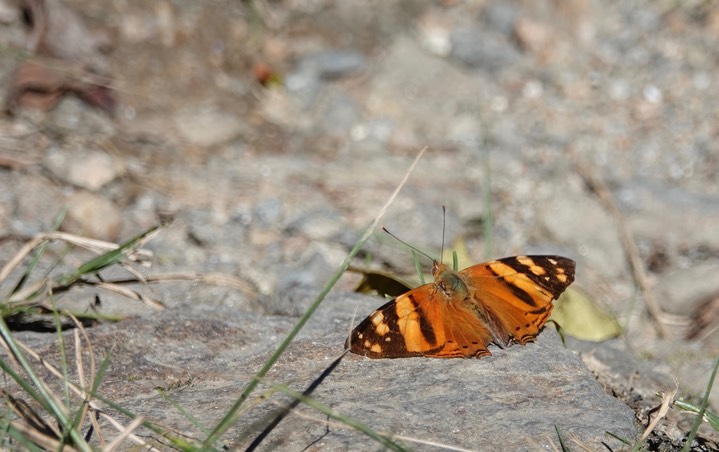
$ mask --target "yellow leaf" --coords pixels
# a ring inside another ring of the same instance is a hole
[[[619,336],[621,332],[621,327],[615,318],[598,307],[593,301],[577,290],[569,287],[554,304],[554,308],[549,319],[558,323],[564,333],[573,337],[586,341],[601,342]]]

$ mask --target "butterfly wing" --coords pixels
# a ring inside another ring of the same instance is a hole
[[[444,320],[444,326],[445,346],[438,350],[425,353],[424,356],[441,358],[464,357],[481,357],[491,355],[488,349],[488,344],[492,342],[491,332],[481,318],[465,303],[458,299],[443,299],[441,294],[437,296],[438,304],[441,308],[441,315]]]
[[[470,267],[459,272],[460,277],[470,289],[470,301],[472,308],[488,327],[493,342],[502,347],[515,342],[524,344],[534,339],[549,316],[553,307],[552,300],[557,298],[574,281],[575,262],[570,259],[558,256],[518,256],[496,260]]]
[[[347,347],[354,353],[374,358],[394,358],[420,356],[444,358],[459,357],[478,357],[491,355],[486,346],[493,340],[490,331],[472,309],[460,300],[449,300],[439,293],[435,284],[427,284],[408,292],[390,301],[372,313],[355,328],[348,340]]]
[[[489,262],[466,268],[453,276],[460,278],[468,288],[467,297],[456,292],[440,290],[437,282],[416,288],[390,301],[372,313],[354,329],[346,344],[351,352],[374,358],[393,358],[419,356],[444,358],[459,357],[483,357],[491,354],[487,347],[490,342],[504,347],[515,342],[523,344],[533,340],[551,313],[552,303],[573,281],[575,264],[572,260],[557,256],[518,256]]]
[[[348,339],[347,345],[351,352],[374,358],[394,358],[416,356],[428,356],[442,349],[445,343],[444,323],[440,305],[433,300],[435,289],[433,284],[426,284],[397,297],[373,312],[355,328]]]

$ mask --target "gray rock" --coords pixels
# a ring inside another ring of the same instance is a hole
[[[336,210],[325,207],[319,207],[310,211],[302,212],[298,212],[298,215],[288,221],[286,231],[291,234],[301,234],[312,240],[318,241],[332,239],[339,236],[347,227],[346,223],[342,220],[341,215]]]
[[[272,228],[282,224],[284,213],[284,207],[281,199],[274,197],[259,199],[253,209],[252,219],[258,227],[265,228]]]
[[[344,92],[337,90],[330,90],[320,106],[321,123],[326,131],[331,134],[336,134],[347,135],[352,126],[354,126],[360,117],[360,108],[354,100]]]
[[[624,250],[613,219],[598,201],[587,191],[573,189],[571,181],[556,181],[553,188],[557,190],[562,190],[562,196],[550,205],[551,208],[540,210],[539,215],[539,223],[550,233],[546,234],[551,237],[561,237],[564,243],[571,243],[573,247],[591,267],[600,271],[605,278],[618,280],[625,275],[625,267],[615,264],[624,260]]]
[[[174,118],[175,126],[180,136],[191,144],[207,147],[227,142],[242,135],[245,129],[245,125],[240,118],[232,113],[211,105],[192,108],[188,108],[177,112]]]
[[[350,50],[326,50],[302,58],[297,65],[300,72],[311,72],[323,79],[336,79],[366,70],[367,64],[365,57],[361,53]]]
[[[716,196],[693,193],[688,190],[644,178],[637,178],[622,187],[616,195],[622,206],[626,211],[627,222],[636,238],[662,243],[675,255],[679,249],[697,249],[703,247],[719,250],[719,236],[716,225],[719,221],[719,200]],[[656,228],[659,223],[662,228]]]
[[[472,27],[461,27],[452,31],[451,36],[452,49],[451,54],[454,59],[472,68],[495,71],[509,67],[521,61],[521,55],[517,50],[504,36]]]
[[[489,2],[483,12],[482,17],[483,21],[488,25],[500,31],[506,36],[511,36],[515,25],[521,13],[517,6],[511,2],[493,0]]]
[[[73,96],[64,96],[55,108],[49,112],[48,121],[61,130],[72,131],[91,136],[95,135],[110,136],[114,134],[117,128],[112,118],[98,109],[91,108],[77,97]]]
[[[633,440],[637,434],[633,413],[624,405],[605,393],[576,355],[563,347],[555,332],[548,330],[541,334],[536,343],[502,349],[492,348],[494,356],[481,359],[424,359],[373,360],[349,354],[312,396],[333,410],[387,434],[415,450],[436,450],[435,444],[478,450],[535,450],[559,446],[555,425],[569,444],[578,443],[594,450],[602,448],[602,442],[618,446],[605,432]],[[89,331],[94,350],[100,356],[112,349],[111,363],[100,391],[132,412],[176,428],[194,430],[186,419],[155,391],[156,387],[165,388],[170,398],[192,413],[202,425],[212,426],[234,402],[246,384],[295,323],[295,319],[278,316],[267,317],[219,304],[211,306],[188,299],[184,306],[148,317],[132,319],[116,325],[106,324]],[[286,383],[300,392],[340,354],[350,327],[382,302],[368,297],[340,294],[327,299],[267,377],[267,381]],[[325,415],[302,406],[271,433],[262,449],[300,450],[317,440],[322,450],[379,449],[379,445],[367,437],[337,423],[325,426]],[[222,439],[232,449],[245,448],[270,415],[287,403],[287,398],[274,396],[251,409]],[[43,356],[53,352],[55,337],[23,334]],[[268,389],[261,384],[256,396]],[[357,306],[357,317],[352,321]]]
[[[114,180],[125,172],[125,166],[121,161],[103,152],[88,149],[76,150],[62,149],[55,147],[47,151],[43,162],[45,167],[60,179],[70,184],[95,192],[105,185]]]
[[[312,289],[327,280],[333,271],[322,252],[307,250],[297,263],[285,265],[278,269],[278,280],[271,294],[264,303],[265,311],[270,314],[297,317],[301,316],[308,308],[312,299],[311,294],[317,291]]]
[[[663,275],[657,281],[654,292],[661,307],[665,312],[686,315],[695,311],[697,305],[711,295],[717,292],[719,277],[719,262],[715,261],[694,265],[688,268],[676,270]]]
[[[188,238],[192,241],[201,246],[211,246],[216,245],[224,239],[223,223],[212,211],[197,209],[192,209],[184,213],[188,224],[187,226]]]
[[[366,70],[367,63],[363,55],[353,51],[329,50],[312,54],[303,58],[297,63],[295,69],[286,77],[285,87],[297,104],[303,109],[307,109],[313,105],[324,88],[324,81],[336,79]],[[332,119],[331,114],[328,119]]]
[[[47,231],[61,212],[66,199],[58,189],[57,185],[46,178],[28,177],[19,172],[0,175],[0,187],[5,193],[0,201],[4,204],[1,209],[9,215],[2,221],[11,233],[30,235]]]
[[[641,360],[628,349],[628,345],[624,339],[615,339],[600,343],[583,341],[566,336],[568,347],[580,353],[582,360],[595,375],[601,385],[605,387],[617,397],[634,408],[648,409],[654,407],[657,401],[656,395],[658,388],[672,388],[676,383],[668,372],[669,368],[657,361]]]
[[[78,191],[67,200],[67,217],[61,226],[63,230],[88,237],[111,241],[117,240],[122,226],[123,218],[118,207],[104,198],[86,191]]]
[[[318,74],[314,71],[310,70],[298,70],[291,73],[286,77],[285,86],[291,97],[301,108],[306,109],[312,106],[318,97],[323,85]]]

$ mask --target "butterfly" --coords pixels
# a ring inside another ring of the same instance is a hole
[[[503,348],[518,343],[523,345],[534,340],[550,315],[554,300],[574,281],[575,261],[559,256],[514,256],[479,264],[457,272],[450,270],[447,265],[434,261],[432,271],[434,282],[420,286],[397,297],[373,312],[353,330],[345,345],[351,352],[373,358],[394,358],[420,356],[441,358],[464,357],[480,358],[491,354],[487,347],[491,343]]]

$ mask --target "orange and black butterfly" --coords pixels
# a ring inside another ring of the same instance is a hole
[[[575,261],[559,256],[515,256],[471,266],[458,272],[451,271],[446,265],[434,261],[432,272],[435,282],[423,285],[397,297],[372,313],[354,329],[347,341],[347,346],[351,352],[373,358],[394,358],[418,356],[443,358],[460,357],[480,357],[491,355],[488,349],[490,342],[503,348],[516,343],[524,344],[534,340],[549,316],[553,307],[552,302],[574,281]]]

